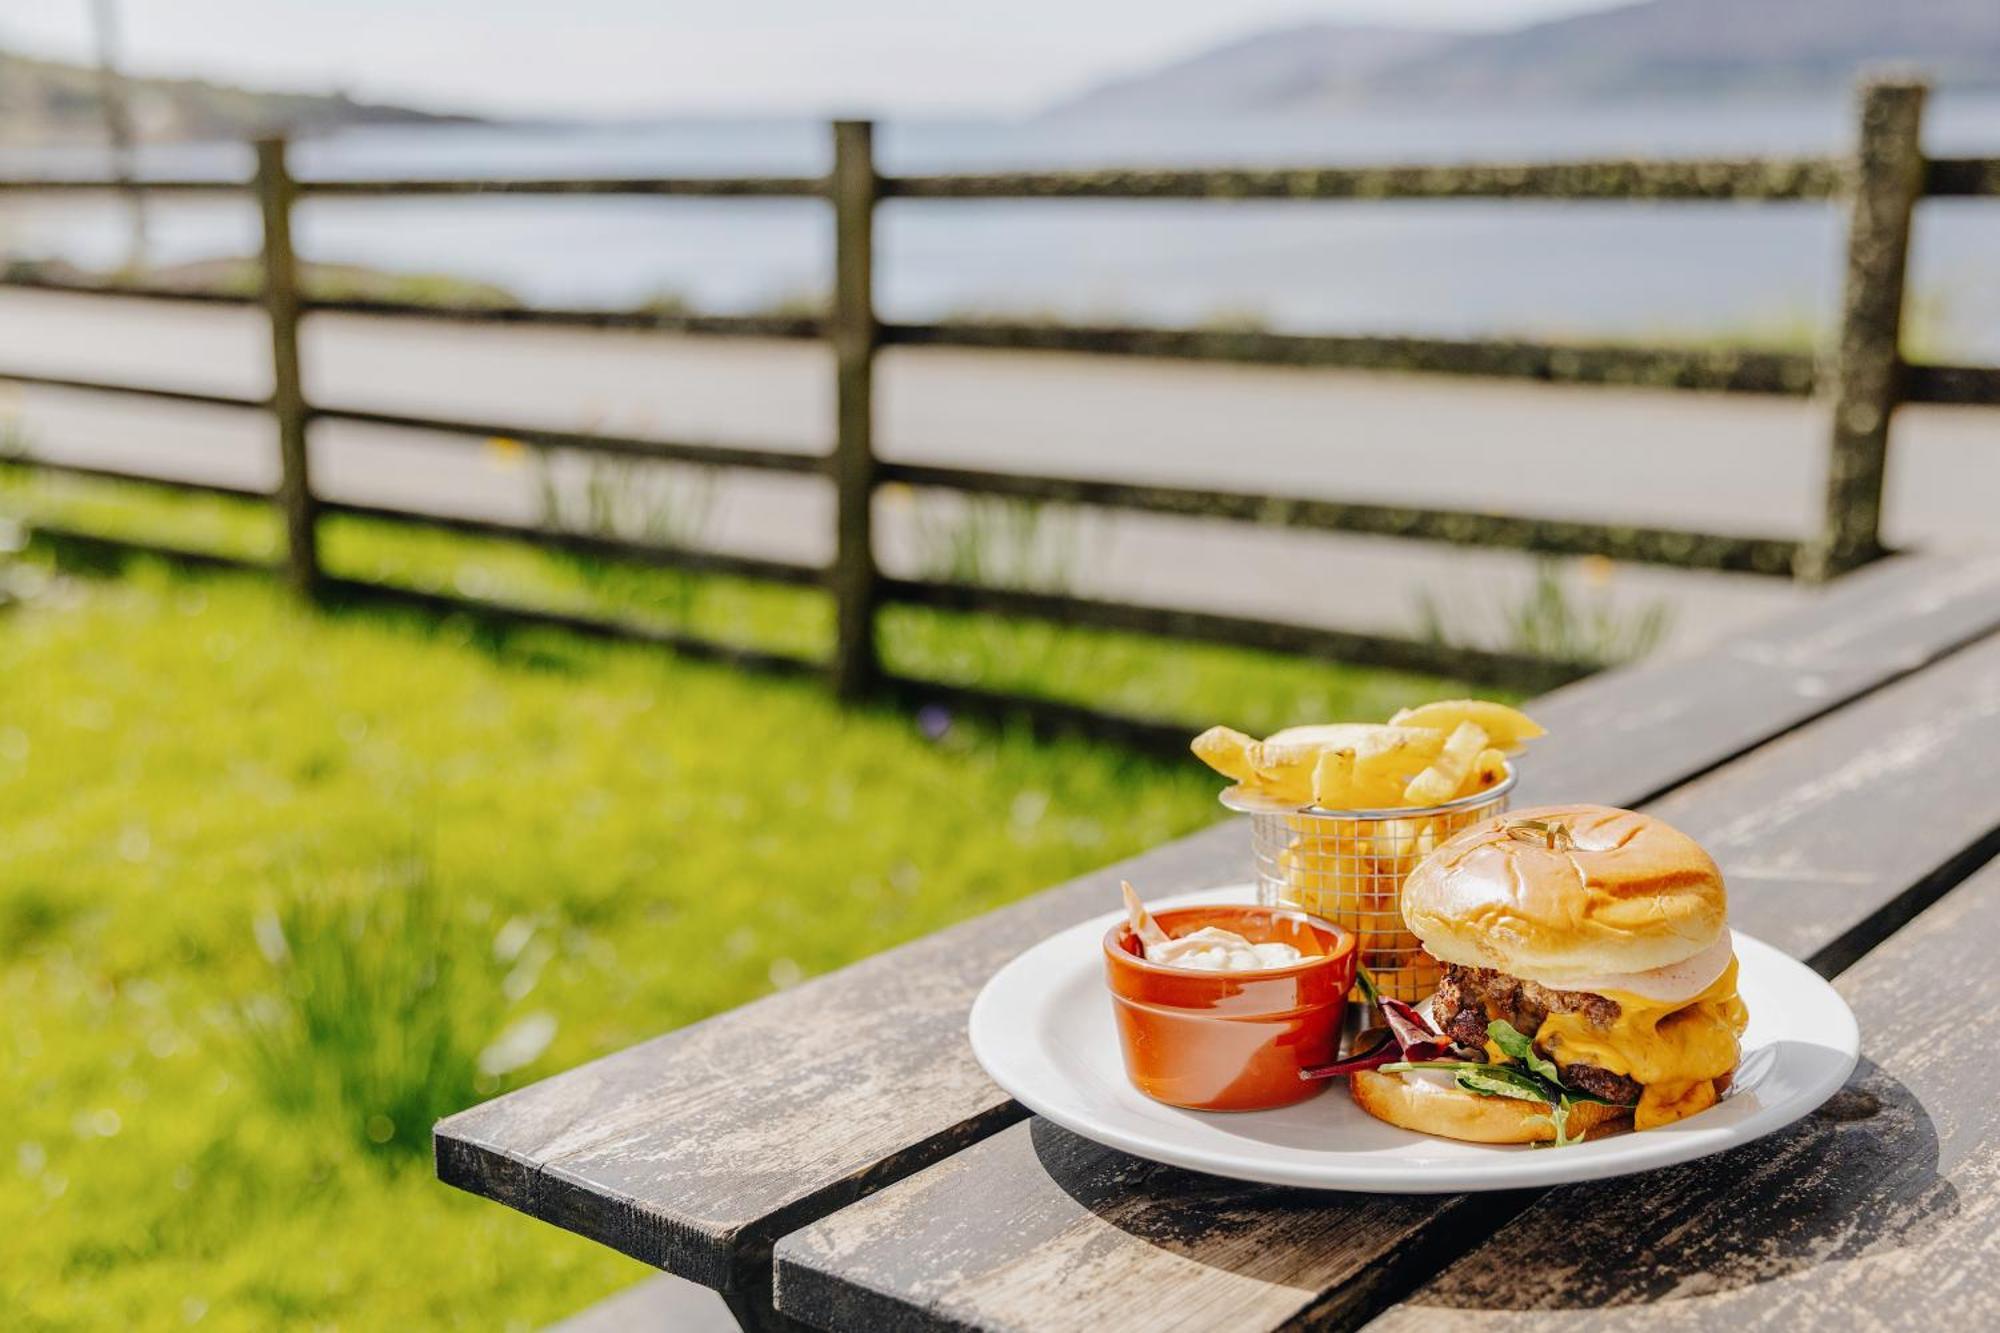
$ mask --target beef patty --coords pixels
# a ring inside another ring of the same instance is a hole
[[[1617,1002],[1592,992],[1556,990],[1492,969],[1445,964],[1432,1004],[1432,1019],[1455,1043],[1478,1051],[1485,1048],[1489,1018],[1504,1019],[1519,1031],[1533,1036],[1550,1013],[1579,1013],[1594,1027],[1609,1027],[1622,1013]],[[1579,1062],[1563,1066],[1564,1080],[1593,1095],[1618,1103],[1636,1103],[1643,1088],[1632,1078]]]

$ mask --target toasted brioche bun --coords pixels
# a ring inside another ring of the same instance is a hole
[[[1367,1070],[1350,1075],[1350,1088],[1355,1102],[1366,1112],[1389,1123],[1418,1132],[1465,1141],[1498,1144],[1519,1144],[1554,1140],[1554,1129],[1546,1107],[1519,1099],[1470,1093],[1440,1080]],[[1573,1136],[1629,1126],[1631,1109],[1581,1101],[1570,1107],[1567,1126]]]
[[[1519,810],[1477,823],[1442,843],[1408,877],[1401,896],[1404,920],[1429,953],[1445,963],[1490,968],[1559,988],[1568,980],[1650,971],[1686,960],[1715,944],[1725,929],[1727,907],[1724,881],[1714,861],[1693,839],[1651,816],[1597,805],[1562,805]],[[1561,824],[1571,845],[1552,848],[1535,831],[1518,829],[1524,821]]]

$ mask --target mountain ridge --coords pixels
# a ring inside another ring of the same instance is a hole
[[[262,133],[307,133],[353,125],[475,123],[480,118],[356,100],[343,93],[326,94],[252,89],[195,78],[127,76],[124,81],[135,130],[142,141],[243,138]],[[94,68],[0,50],[0,143],[52,143],[102,141],[105,133],[99,72]]]
[[[1845,92],[1864,68],[1890,62],[1915,65],[1944,88],[2000,88],[2000,2],[1993,0],[1659,0],[1644,1],[1495,32],[1443,33],[1318,22],[1253,33],[1165,65],[1097,85],[1050,108],[1056,115],[1312,112],[1361,103],[1586,103],[1648,97],[1765,97]]]

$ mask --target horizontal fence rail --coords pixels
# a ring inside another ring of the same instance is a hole
[[[1928,364],[1912,364],[1903,366],[1902,375],[1903,394],[1906,401],[1937,404],[1990,406],[2000,405],[2000,367],[1986,367]]]
[[[527,541],[539,547],[580,555],[657,568],[672,568],[796,586],[821,586],[825,580],[824,569],[797,563],[712,550],[676,547],[549,526],[444,514],[393,506],[336,500],[321,500],[320,513],[417,526],[469,536],[512,541]]]
[[[1280,527],[1502,548],[1554,555],[1600,555],[1628,561],[1719,571],[1790,576],[1801,547],[1796,540],[1695,533],[1667,529],[1565,521],[1483,512],[1360,504],[1298,497],[1095,480],[1066,479],[894,462],[880,465],[883,480],[973,494]]]
[[[1934,197],[2000,197],[2000,158],[1941,158],[1928,160],[1925,167],[1924,194]]]
[[[818,476],[826,471],[827,461],[823,456],[734,445],[702,444],[524,426],[519,423],[499,423],[331,406],[311,406],[307,413],[316,420],[344,422],[384,428],[455,435],[491,441],[510,441],[542,449],[580,452],[720,468]]]
[[[475,303],[457,304],[354,297],[317,297],[307,294],[300,299],[301,311],[470,324],[521,325],[772,340],[814,340],[824,337],[825,318],[814,314],[706,314],[670,310],[571,308]],[[25,273],[0,274],[0,287],[39,292],[248,307],[262,304],[258,294],[111,279],[82,280]]]
[[[884,197],[930,199],[1322,200],[1450,199],[1823,201],[1835,197],[1843,188],[1846,164],[1835,159],[1815,158],[1677,161],[1611,160],[1539,164],[1486,164],[1193,170],[1145,169],[938,174],[886,177],[881,184]]]
[[[1846,189],[1846,160],[1809,156],[1792,158],[1702,159],[1615,159],[1546,163],[1475,163],[1346,167],[1154,168],[881,175],[879,194],[883,199],[1373,200],[1382,199],[1527,199],[1531,200],[1820,202],[1836,198]],[[816,176],[692,177],[444,178],[299,178],[298,192],[306,197],[599,196],[699,198],[825,198],[826,178]],[[227,194],[251,191],[255,181],[224,178],[14,178],[0,179],[0,193],[70,193]],[[2000,158],[1948,157],[1927,162],[1925,194],[1940,197],[2000,196]]]
[[[880,329],[884,345],[1082,353],[1304,367],[1513,378],[1562,383],[1616,385],[1803,396],[1814,388],[1815,358],[1806,354],[1749,350],[1558,344],[1516,340],[1458,340],[1372,336],[1291,334],[1260,331],[1064,325],[994,321],[957,321],[934,324],[888,323]]]
[[[956,682],[915,680],[884,669],[875,656],[876,609],[887,604],[1013,618],[1464,676],[1535,691],[1574,677],[1595,664],[1057,592],[883,575],[872,552],[871,499],[889,484],[1007,503],[1073,505],[1140,514],[1638,562],[1742,574],[1832,576],[1883,553],[1877,536],[1888,421],[1899,403],[2000,406],[2000,367],[1903,363],[1897,352],[1910,211],[1919,198],[2000,198],[2000,157],[1925,158],[1918,141],[1923,86],[1890,80],[1863,87],[1858,152],[1838,157],[882,174],[865,123],[839,123],[826,175],[467,179],[295,179],[278,144],[262,145],[254,179],[0,180],[0,196],[125,193],[250,197],[261,206],[266,237],[260,294],[43,272],[22,264],[0,272],[0,286],[25,291],[261,307],[270,320],[280,393],[260,398],[24,372],[0,374],[0,384],[272,413],[286,442],[276,490],[0,454],[0,462],[93,479],[280,504],[288,550],[281,565],[38,524],[47,540],[95,559],[149,553],[233,569],[273,569],[323,601],[375,604],[650,643],[737,666],[827,675],[843,695],[940,702],[969,712],[1026,712],[1044,725],[1087,728],[1153,749],[1182,745],[1184,726]],[[1836,347],[1828,352],[1316,334],[1250,329],[1069,325],[1007,320],[882,321],[874,303],[874,218],[885,200],[1178,201],[1518,200],[1651,203],[1844,204],[1850,212],[1845,301]],[[970,469],[879,459],[872,442],[874,362],[882,348],[939,348],[1101,355],[1828,399],[1833,408],[1824,530],[1807,540]],[[829,307],[744,314],[430,303],[317,294],[289,249],[290,215],[297,201],[490,196],[805,199],[830,207],[837,241]],[[297,323],[316,315],[820,342],[834,352],[838,402],[829,450],[813,453],[572,431],[309,402],[297,388]],[[325,497],[311,487],[303,432],[326,423],[516,443],[536,450],[825,479],[837,498],[836,558],[827,568],[586,531]],[[533,545],[582,557],[822,590],[834,599],[838,633],[828,662],[711,641],[678,629],[329,575],[318,569],[317,524],[326,517],[388,523]]]
[[[378,197],[485,195],[712,197],[727,198],[784,197],[817,198],[826,193],[823,177],[703,177],[617,177],[456,179],[432,177],[406,178],[297,178],[293,182],[299,195],[334,197]],[[256,189],[255,179],[207,178],[15,178],[0,178],[0,193],[66,194],[70,193],[243,194]]]
[[[39,177],[31,178],[0,178],[0,194],[97,194],[120,193],[169,194],[240,194],[252,190],[254,183],[247,180],[223,178],[141,178],[130,179]]]
[[[152,386],[15,371],[0,370],[0,383],[101,395],[135,397],[195,406],[264,411],[270,406],[267,399],[161,386]]]
[[[31,468],[36,471],[91,480],[157,487],[170,490],[268,502],[275,497],[270,490],[238,483],[155,474],[100,465],[35,457],[20,457],[0,453],[0,469],[11,466]]]
[[[825,180],[817,177],[694,177],[604,178],[600,177],[456,179],[441,178],[367,179],[299,179],[299,192],[310,197],[424,197],[469,195],[616,196],[703,198],[816,198],[825,196]]]
[[[423,320],[468,324],[537,326],[765,340],[816,340],[825,337],[825,319],[816,315],[740,315],[696,314],[666,311],[437,304],[358,298],[333,299],[308,295],[302,303],[304,311],[374,317]]]
[[[223,305],[253,306],[261,303],[258,294],[208,288],[189,288],[116,279],[82,280],[18,272],[0,272],[0,286],[22,290],[77,295],[111,296],[134,299],[175,301]]]

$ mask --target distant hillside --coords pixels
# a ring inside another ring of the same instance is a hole
[[[1451,42],[1450,33],[1332,24],[1308,24],[1258,33],[1159,68],[1107,82],[1055,108],[1058,112],[1110,116],[1144,116],[1175,112],[1250,111],[1285,107],[1300,99],[1317,97],[1330,81],[1354,81]]]
[[[190,79],[134,78],[127,80],[132,115],[139,138],[150,140],[240,138],[271,131],[306,132],[360,124],[464,121],[470,119],[357,101],[344,96],[260,91]],[[15,143],[101,141],[104,133],[97,72],[90,68],[0,52],[0,141]]]
[[[1653,0],[1503,32],[1443,36],[1320,23],[1261,34],[1155,71],[1106,84],[1056,108],[1064,113],[1185,108],[1211,112],[1311,111],[1346,103],[1408,101],[1549,102],[1671,96],[1760,96],[1833,94],[1850,87],[1859,68],[1894,61],[1916,65],[1945,87],[2000,88],[2000,0]]]

